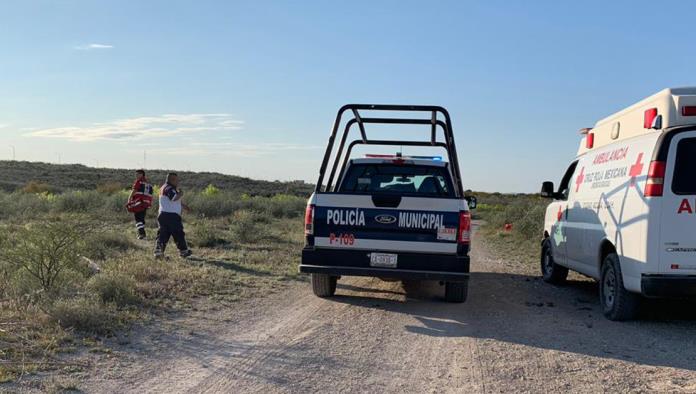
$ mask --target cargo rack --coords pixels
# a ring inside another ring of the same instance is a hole
[[[338,185],[333,185],[336,175],[343,173],[348,163],[353,147],[357,145],[408,146],[440,147],[446,150],[451,168],[457,197],[463,197],[464,195],[450,116],[447,110],[441,106],[419,105],[390,105],[368,104],[349,104],[339,108],[329,139],[321,167],[318,181],[314,192],[321,192],[326,171],[334,148],[335,140],[341,124],[344,113],[350,111],[353,117],[346,122],[326,186],[323,191],[332,191]],[[365,128],[365,124],[429,125],[431,130],[431,136],[429,141],[416,141],[384,140],[368,139]],[[429,118],[420,117],[414,118],[397,118],[363,117],[360,111],[387,111],[425,113],[430,114]],[[341,160],[350,130],[357,123],[361,138],[351,141],[344,156]],[[441,142],[437,141],[437,131],[438,127],[443,130],[445,141]],[[444,120],[439,119],[441,114]],[[342,163],[339,171],[339,163]]]

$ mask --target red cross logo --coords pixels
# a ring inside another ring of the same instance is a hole
[[[578,192],[581,185],[584,181],[585,178],[584,173],[584,167],[582,167],[580,173],[576,179],[576,192]]]
[[[561,206],[559,206],[559,211],[558,209],[557,217],[558,221],[561,221],[563,217],[563,210]]]
[[[643,155],[642,151],[638,156],[635,164],[631,165],[630,169],[629,176],[631,176],[631,186],[635,186],[636,177],[642,173],[643,165],[642,161]]]

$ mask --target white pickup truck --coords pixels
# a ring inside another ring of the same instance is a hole
[[[305,219],[306,244],[303,250],[300,272],[311,274],[313,291],[318,297],[334,296],[338,279],[343,276],[364,276],[408,280],[433,280],[445,284],[445,299],[450,302],[464,302],[467,296],[469,274],[470,218],[469,204],[464,196],[449,115],[444,108],[432,106],[363,105],[345,105],[339,112],[331,134],[315,191],[309,199]],[[367,139],[365,124],[418,124],[430,126],[430,139],[425,141],[381,140]],[[439,147],[445,150],[450,162],[443,161],[440,157],[389,155],[369,155],[365,158],[350,158],[352,147],[359,145],[377,145]],[[363,118],[359,111],[427,112],[429,118]],[[351,111],[354,117],[347,122],[340,143],[334,153],[334,144],[343,113]],[[353,125],[359,125],[360,137],[350,143],[344,155],[348,135]],[[333,165],[326,185],[323,180],[333,156]],[[437,141],[438,128],[444,132],[444,141]]]

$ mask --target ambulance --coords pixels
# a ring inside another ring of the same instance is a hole
[[[299,271],[311,275],[313,293],[320,297],[333,297],[339,279],[346,276],[367,276],[389,280],[436,281],[444,285],[445,301],[460,303],[466,300],[468,292],[471,219],[469,207],[475,205],[475,199],[464,195],[450,117],[444,108],[436,106],[352,104],[342,107],[338,112],[321,167],[315,191],[308,200],[305,218],[305,242]],[[396,154],[368,154],[364,157],[352,157],[353,148],[360,145],[377,146],[440,148],[448,157],[403,155],[399,150]],[[421,125],[428,132],[392,140],[373,137],[366,129],[380,125]],[[350,130],[358,130],[359,134],[349,140]],[[345,123],[341,120],[345,113],[352,115]]]
[[[546,210],[543,239],[541,245],[541,271],[545,282],[561,284],[572,270],[598,280],[600,301],[604,315],[610,320],[627,320],[636,317],[643,297],[696,297],[696,87],[666,89],[596,123],[594,127],[581,130],[582,137],[577,156],[568,167],[557,186],[547,181],[542,184],[541,196],[553,199]]]

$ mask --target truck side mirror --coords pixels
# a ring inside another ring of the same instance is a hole
[[[553,182],[549,181],[546,181],[542,183],[541,194],[540,192],[541,197],[548,198],[553,198],[555,197],[554,186]]]
[[[465,196],[464,198],[467,202],[468,206],[470,210],[475,209],[476,209],[477,205],[477,198],[474,196]]]

